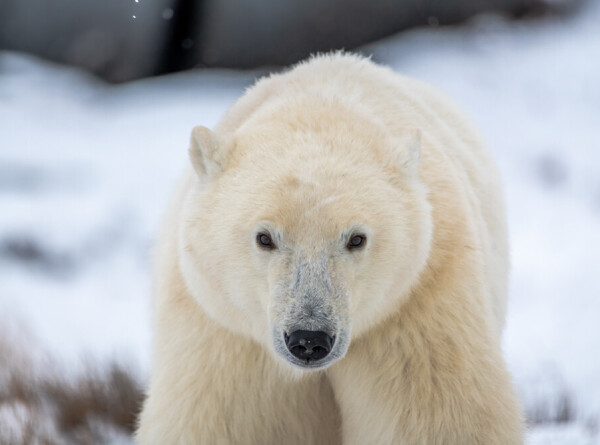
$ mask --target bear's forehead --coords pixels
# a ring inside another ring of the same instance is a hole
[[[269,221],[281,230],[292,236],[308,237],[312,234],[320,238],[325,237],[329,238],[337,236],[350,226],[359,223],[368,224],[373,211],[370,207],[374,202],[368,191],[369,187],[364,187],[354,190],[339,183],[329,181],[321,182],[312,179],[308,180],[292,174],[280,179],[261,203],[262,208],[257,208],[257,220]]]
[[[385,172],[376,161],[367,162],[338,153],[333,156],[315,149],[302,151],[292,148],[275,156],[262,152],[246,158],[229,171],[220,188],[223,193],[220,198],[228,203],[234,196],[237,203],[234,216],[242,227],[256,226],[267,221],[291,238],[304,238],[337,239],[347,228],[361,224],[374,227],[379,224],[375,219],[390,218],[394,212],[390,203],[397,198],[398,192],[386,176]],[[231,206],[224,206],[224,211],[231,212]]]

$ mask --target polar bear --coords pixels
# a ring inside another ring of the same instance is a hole
[[[500,349],[507,294],[507,244],[503,199],[497,171],[474,130],[450,101],[429,86],[354,55],[336,53],[314,57],[284,73],[261,79],[234,104],[213,132],[201,126],[193,129],[190,147],[191,166],[178,187],[159,240],[156,263],[153,371],[137,434],[139,444],[343,444],[506,445],[522,443],[522,417]]]

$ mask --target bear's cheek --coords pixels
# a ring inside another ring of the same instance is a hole
[[[360,335],[379,323],[388,316],[399,308],[406,299],[410,286],[414,279],[414,266],[411,259],[415,253],[411,243],[402,242],[402,237],[398,235],[387,237],[379,246],[373,246],[361,265],[357,267],[349,283],[350,319],[351,318],[353,338]]]

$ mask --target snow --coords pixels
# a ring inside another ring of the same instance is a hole
[[[186,162],[189,131],[195,124],[213,126],[229,105],[262,73],[204,70],[177,74],[110,87],[77,70],[52,65],[23,54],[0,52],[0,324],[21,322],[54,357],[76,369],[87,356],[107,361],[116,357],[147,377],[149,369],[150,332],[151,250],[156,230],[174,185]],[[461,29],[434,28],[404,33],[362,48],[364,52],[402,72],[429,81],[453,97],[475,121],[497,160],[505,181],[512,251],[511,299],[504,341],[505,355],[529,419],[535,420],[528,434],[528,444],[600,444],[600,276],[600,81],[600,4],[591,2],[577,16],[515,23],[493,16],[480,17]],[[14,425],[23,417],[21,407],[7,409]]]

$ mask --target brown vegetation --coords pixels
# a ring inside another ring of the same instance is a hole
[[[88,365],[83,372],[64,372],[60,367],[46,359],[36,360],[25,354],[27,341],[16,343],[4,335],[0,335],[0,444],[20,445],[31,444],[49,445],[60,444],[97,444],[127,441],[134,429],[136,420],[143,398],[140,382],[122,365],[117,363],[94,367]]]

